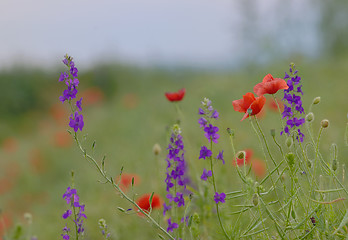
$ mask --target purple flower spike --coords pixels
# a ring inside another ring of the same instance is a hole
[[[209,170],[208,172],[204,167],[203,173],[201,177],[201,178],[203,181],[207,181],[207,178],[212,176],[212,171]]]
[[[222,202],[220,203],[225,203],[225,200],[226,194],[222,192],[222,193],[219,194],[217,191],[214,196],[214,201],[217,203]]]
[[[75,112],[75,115],[71,114],[70,119],[69,126],[74,129],[75,132],[77,132],[79,128],[81,132],[84,126],[83,115],[79,115],[78,112]]]
[[[207,120],[206,119],[202,117],[202,118],[199,119],[198,122],[200,125],[200,127],[205,127],[207,123]]]

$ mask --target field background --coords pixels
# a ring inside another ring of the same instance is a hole
[[[314,97],[321,96],[321,103],[313,108],[315,119],[313,124],[315,134],[319,129],[321,119],[330,119],[330,128],[324,131],[320,146],[325,157],[329,158],[329,148],[332,143],[337,143],[339,152],[338,159],[340,165],[347,164],[348,149],[344,144],[344,130],[347,124],[348,102],[348,79],[347,30],[337,27],[336,32],[330,27],[334,20],[328,19],[326,29],[322,51],[313,57],[304,53],[293,51],[283,57],[273,53],[267,61],[254,61],[247,59],[232,67],[211,67],[180,64],[161,66],[154,64],[147,66],[121,61],[95,64],[91,66],[79,68],[79,56],[75,54],[74,59],[79,71],[80,84],[78,98],[83,96],[84,131],[78,134],[84,139],[83,143],[89,151],[95,139],[96,143],[94,154],[99,161],[106,154],[106,168],[109,175],[117,177],[123,165],[125,173],[137,174],[141,180],[134,188],[135,198],[145,193],[157,192],[164,200],[165,194],[165,161],[169,127],[180,118],[190,175],[194,182],[198,182],[204,163],[198,159],[200,146],[207,143],[197,122],[200,102],[204,97],[211,99],[214,107],[220,114],[218,125],[221,137],[217,148],[225,150],[226,165],[217,167],[216,171],[218,183],[224,191],[238,190],[240,185],[235,168],[232,164],[233,157],[226,128],[235,129],[235,142],[237,150],[249,148],[254,150],[255,157],[262,159],[262,153],[257,139],[247,121],[239,122],[243,115],[233,110],[232,101],[240,98],[269,73],[276,77],[283,77],[291,62],[295,63],[302,79],[303,89],[303,104],[306,113]],[[74,184],[78,191],[81,202],[86,205],[86,239],[102,239],[97,223],[100,218],[106,219],[113,239],[154,239],[157,231],[143,219],[135,215],[126,215],[117,210],[119,206],[126,209],[130,206],[108,185],[102,184],[96,170],[82,156],[67,131],[69,115],[67,104],[61,104],[58,99],[64,87],[58,80],[60,72],[65,70],[60,57],[54,66],[39,67],[28,64],[16,64],[0,70],[1,93],[0,98],[0,207],[10,232],[16,224],[26,225],[22,215],[27,212],[33,215],[32,233],[40,239],[59,239],[65,223],[61,216],[67,207],[62,195],[71,183],[71,171],[75,172]],[[268,135],[270,129],[275,128],[278,135],[280,130],[279,115],[266,107],[261,121],[262,127]],[[174,104],[167,101],[163,93],[186,88],[186,94],[179,106],[183,115],[178,115]],[[152,148],[157,142],[163,150],[157,158],[153,155]],[[154,210],[155,219],[162,219],[162,210]],[[348,19],[344,18],[334,26],[346,25]],[[232,211],[227,204],[223,211]],[[322,20],[331,15],[322,14]],[[336,41],[329,36],[337,36]],[[279,92],[277,98],[283,98]],[[333,8],[331,13],[339,10]]]

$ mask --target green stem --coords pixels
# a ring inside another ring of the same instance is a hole
[[[173,240],[175,240],[175,238],[162,227],[160,226],[158,222],[151,217],[147,212],[140,208],[138,204],[124,193],[118,185],[114,183],[113,179],[106,176],[106,174],[101,168],[96,161],[91,155],[87,154],[86,150],[84,150],[79,141],[76,134],[74,138],[79,148],[84,155],[85,158],[88,159],[94,164],[98,171],[106,181],[112,185],[119,193],[137,209],[147,218],[161,231],[168,237]]]
[[[228,240],[230,239],[230,238],[227,233],[222,223],[219,210],[219,206],[217,202],[216,204],[217,211],[217,215],[221,229],[222,229],[225,236]],[[213,158],[211,154],[210,158],[210,162],[212,175],[213,186],[214,188],[214,192],[217,192],[217,190],[216,186],[214,173],[213,166]],[[211,145],[210,147],[211,153],[213,150],[213,143],[211,138],[210,141]]]

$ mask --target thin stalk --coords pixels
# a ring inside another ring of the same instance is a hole
[[[219,206],[218,203],[216,203],[217,213],[218,218],[220,226],[223,231],[226,238],[229,239],[230,239],[230,238],[227,233],[222,223],[219,210]],[[217,191],[215,180],[213,167],[213,163],[212,154],[210,157],[210,161],[212,176],[213,185],[214,189],[214,192],[218,192]],[[213,151],[213,146],[212,142],[213,143],[212,139],[210,139],[211,147],[210,145],[210,150]]]
[[[84,155],[85,159],[89,159],[93,165],[97,168],[98,171],[105,180],[109,183],[128,201],[137,209],[147,218],[161,231],[168,237],[173,240],[175,240],[175,238],[162,227],[160,226],[158,222],[151,217],[147,212],[140,208],[138,204],[124,193],[118,185],[114,183],[113,179],[106,176],[106,174],[101,168],[96,161],[91,155],[87,154],[86,150],[84,150],[80,142],[75,134],[74,138],[79,148]]]

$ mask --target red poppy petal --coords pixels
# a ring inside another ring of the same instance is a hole
[[[255,85],[253,90],[258,96],[262,96],[262,95],[266,94],[266,90],[264,84],[265,83],[259,83]]]
[[[241,112],[245,112],[243,105],[244,101],[243,99],[238,99],[240,100],[236,100],[232,102],[232,104],[234,108],[235,111]]]
[[[267,74],[263,79],[262,83],[263,82],[264,83],[269,82],[274,80],[273,76],[271,74]]]
[[[251,110],[252,108],[252,114],[250,115],[254,115],[260,112],[264,105],[266,101],[266,98],[263,96],[261,96],[257,98],[256,99],[250,106]]]

